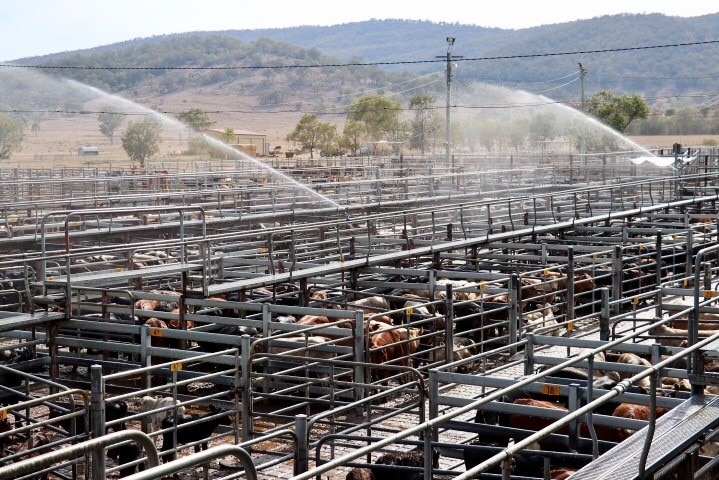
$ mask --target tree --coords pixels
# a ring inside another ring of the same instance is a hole
[[[211,146],[206,137],[199,135],[191,138],[188,142],[188,153],[192,155],[199,155],[207,153],[211,151]]]
[[[8,159],[13,152],[21,149],[21,144],[25,138],[24,130],[25,126],[23,120],[0,114],[0,159]]]
[[[531,117],[529,128],[529,140],[531,145],[536,147],[542,145],[543,142],[553,140],[557,134],[555,126],[556,126],[556,117],[551,113],[538,113]]]
[[[184,123],[196,131],[208,128],[216,123],[208,115],[198,108],[192,108],[189,110],[178,114],[177,117],[180,121]]]
[[[645,101],[637,94],[618,96],[607,90],[601,90],[592,96],[587,103],[587,112],[621,133],[624,133],[628,125],[635,119],[646,119],[649,114],[649,109]]]
[[[429,145],[434,133],[439,127],[441,123],[441,119],[433,107],[436,100],[434,96],[427,94],[420,94],[410,98],[409,107],[413,114],[413,118],[410,122],[410,127],[411,135],[409,144],[410,148],[420,150],[423,156]]]
[[[234,129],[231,127],[227,127],[223,133],[222,132],[221,139],[222,141],[227,144],[232,144],[236,143],[237,138],[235,134]]]
[[[347,121],[345,124],[342,137],[340,141],[340,146],[349,150],[354,157],[361,146],[361,141],[366,133],[366,129],[363,123],[355,121]]]
[[[399,113],[401,109],[401,105],[396,101],[385,97],[381,95],[368,95],[360,98],[353,103],[348,109],[348,120],[360,122],[364,123],[366,129],[369,136],[372,140],[386,139],[396,135],[396,132],[401,129],[401,125],[399,121]]]
[[[304,114],[292,132],[286,136],[286,140],[301,143],[304,149],[309,149],[311,158],[313,158],[313,153],[314,149],[333,144],[337,136],[336,126],[332,124],[328,123],[319,122],[316,115],[312,114]]]
[[[105,107],[103,112],[98,115],[99,126],[100,132],[110,140],[111,144],[114,144],[114,133],[116,129],[120,127],[124,120],[123,116],[118,113],[113,107]]]
[[[159,152],[160,136],[162,129],[160,123],[153,119],[148,118],[138,122],[131,122],[121,139],[123,148],[132,161],[138,162],[141,167],[145,167],[145,160],[155,154]]]

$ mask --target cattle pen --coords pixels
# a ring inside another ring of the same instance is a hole
[[[185,478],[537,478],[715,478],[717,472],[719,314],[716,277],[719,269],[719,154],[700,148],[683,157],[676,151],[668,154],[670,168],[634,163],[627,155],[454,157],[449,165],[436,158],[406,156],[275,160],[265,168],[243,158],[136,170],[46,169],[0,171],[0,329],[2,337],[0,443],[3,449],[0,478],[162,478],[175,474]],[[640,413],[621,415],[627,405]]]

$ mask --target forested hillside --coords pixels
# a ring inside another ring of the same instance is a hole
[[[652,109],[651,118],[631,126],[636,133],[663,133],[669,123],[677,124],[670,128],[713,130],[716,114],[714,97],[719,91],[716,59],[719,53],[719,14],[690,18],[669,17],[661,14],[640,15],[626,14],[517,30],[507,30],[466,25],[402,20],[375,20],[326,27],[310,26],[275,29],[183,33],[136,39],[86,50],[17,60],[21,64],[51,67],[44,71],[132,97],[138,95],[161,97],[206,88],[243,98],[235,101],[249,108],[279,108],[292,111],[339,112],[364,92],[384,94],[389,87],[401,103],[420,91],[442,98],[448,35],[457,38],[452,48],[455,89],[483,84],[499,85],[544,95],[551,99],[576,106],[580,103],[579,62],[587,71],[584,88],[587,98],[601,89],[641,95]],[[436,73],[431,82],[425,78],[431,71]]]
[[[641,47],[705,42],[719,39],[719,14],[690,18],[670,17],[659,14],[625,14],[517,30],[507,30],[466,25],[400,20],[375,20],[325,27],[309,26],[275,29],[225,31],[211,34],[188,33],[139,39],[93,49],[21,60],[50,65],[73,65],[145,67],[211,66],[226,67],[273,66],[303,64],[382,62],[382,70],[402,71],[415,75],[443,69],[443,60],[435,57],[447,54],[446,36],[457,38],[451,53],[465,57],[457,60],[457,81],[477,81],[517,86],[537,91],[560,84],[550,81],[578,70],[578,61],[588,70],[587,89],[590,93],[602,88],[645,95],[650,103],[668,104],[666,97],[683,97],[705,91],[719,92],[719,79],[713,59],[719,57],[719,44],[709,44],[646,49]],[[64,74],[116,91],[129,88],[149,77],[172,77],[161,80],[167,89],[181,88],[188,83],[179,75],[160,70],[69,72]],[[236,77],[233,70],[186,73],[203,83],[224,82]],[[552,96],[562,100],[579,97],[578,85],[553,90]],[[343,75],[336,69],[322,69],[322,75]],[[561,55],[554,54],[579,51],[592,53]],[[354,67],[343,71],[369,72]],[[374,69],[372,77],[381,76],[380,70]],[[301,77],[311,77],[303,69]]]

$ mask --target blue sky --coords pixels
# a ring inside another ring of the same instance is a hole
[[[417,0],[410,1],[364,0],[360,2],[342,2],[323,0],[265,0],[261,1],[225,0],[129,0],[112,1],[101,0],[0,0],[0,62],[26,57],[93,47],[141,37],[201,30],[252,29],[306,25],[331,25],[373,19],[406,19],[468,24],[487,27],[520,28],[621,13],[663,13],[668,15],[689,17],[719,12],[719,3],[715,0],[583,0],[507,0],[490,3],[484,0],[446,2]]]

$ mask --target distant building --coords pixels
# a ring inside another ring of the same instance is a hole
[[[99,155],[99,148],[95,146],[86,146],[82,147],[78,147],[78,156],[84,156]]]
[[[237,129],[233,129],[233,134],[236,139],[232,142],[225,142],[229,145],[240,150],[249,155],[255,156],[266,154],[266,135],[259,133],[246,130]],[[222,141],[225,134],[226,129],[213,128],[204,130],[201,132]]]

